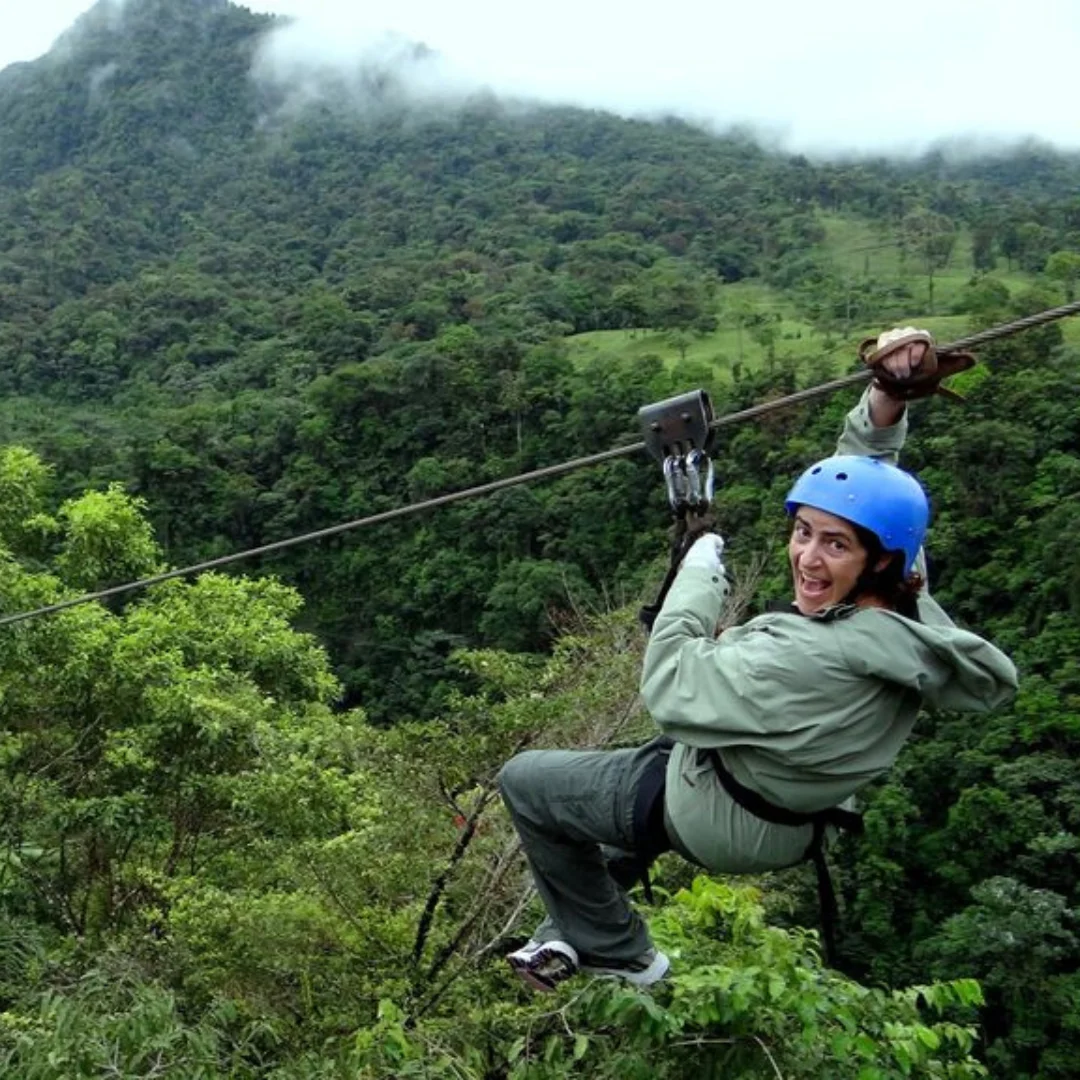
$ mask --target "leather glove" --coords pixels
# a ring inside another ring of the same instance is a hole
[[[874,372],[874,383],[896,400],[912,400],[932,395],[936,393],[959,400],[959,396],[941,384],[943,379],[968,369],[977,362],[971,353],[957,352],[940,355],[935,351],[933,337],[929,332],[912,327],[905,327],[884,332],[877,338],[868,338],[860,345],[859,356]],[[925,347],[920,365],[912,368],[907,361],[907,346],[922,343]]]

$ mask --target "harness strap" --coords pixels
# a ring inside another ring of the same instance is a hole
[[[632,824],[635,851],[631,873],[642,885],[646,901],[650,906],[655,904],[649,872],[652,863],[662,854],[671,849],[671,843],[665,828],[664,813],[667,763],[675,740],[660,735],[649,744],[655,754],[641,779],[634,801]]]
[[[645,628],[647,633],[651,633],[653,625],[661,609],[680,567],[682,560],[689,548],[686,517],[677,517],[672,532],[669,567],[655,601],[650,605],[643,605],[639,611],[639,620]]]
[[[830,965],[836,966],[835,928],[839,915],[835,891],[825,856],[824,841],[825,829],[830,825],[859,836],[865,831],[862,814],[838,807],[832,807],[809,813],[794,811],[774,804],[738,781],[725,766],[718,750],[712,747],[704,751],[724,789],[738,805],[760,819],[773,824],[796,827],[811,825],[813,829],[812,839],[803,855],[803,861],[812,861],[816,872],[822,927],[822,935],[826,958]]]
[[[650,632],[681,566],[682,560],[696,540],[702,535],[715,529],[716,522],[713,513],[704,513],[684,514],[676,517],[671,534],[670,561],[668,570],[653,604],[642,606],[639,611],[639,620],[648,632]]]

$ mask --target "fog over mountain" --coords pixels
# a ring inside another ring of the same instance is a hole
[[[674,114],[718,128],[752,126],[765,140],[816,153],[916,151],[947,138],[981,150],[1032,137],[1066,149],[1080,148],[1080,117],[1075,111],[1071,67],[1080,47],[1080,7],[1071,0],[1029,0],[1020,11],[1012,0],[911,0],[901,11],[851,0],[828,0],[809,6],[790,0],[754,5],[708,4],[698,0],[673,0],[663,5],[616,5],[607,0],[555,0],[533,9],[507,7],[490,0],[464,0],[451,6],[428,0],[403,0],[389,8],[354,5],[343,0],[256,0],[247,6],[290,18],[267,41],[254,66],[256,77],[288,83],[303,94],[318,93],[326,67],[345,73],[357,88],[384,83],[392,70],[403,94],[415,101],[446,106],[483,91],[518,100],[587,106],[631,116]],[[3,0],[0,64],[38,55],[89,3],[61,0],[34,9]]]
[[[713,5],[691,0],[638,8],[553,0],[531,17],[510,13],[490,0],[470,0],[449,10],[424,0],[405,0],[388,15],[359,11],[336,0],[300,4],[295,0],[270,0],[262,6],[277,12],[302,15],[270,39],[262,60],[279,73],[329,63],[345,68],[393,55],[403,40],[421,41],[432,51],[427,60],[410,65],[408,80],[418,98],[441,100],[485,87],[500,95],[608,109],[624,115],[674,114],[720,127],[746,125],[791,148],[824,152],[856,150],[916,150],[942,139],[962,139],[982,148],[1032,136],[1066,147],[1080,147],[1080,125],[1067,86],[1072,59],[1080,45],[1080,7],[1063,0],[1036,0],[1025,7],[1021,26],[1012,0],[993,0],[976,6],[968,0],[912,0],[899,20],[894,12],[852,0],[830,0],[811,7],[787,0],[758,5]]]

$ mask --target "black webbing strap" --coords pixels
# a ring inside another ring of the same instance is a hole
[[[644,626],[646,631],[650,632],[679,570],[684,557],[696,540],[705,533],[713,530],[715,526],[715,517],[710,513],[684,515],[677,517],[672,531],[669,568],[659,590],[655,601],[649,605],[643,605],[639,610],[639,620]]]
[[[835,929],[838,919],[838,905],[824,851],[824,831],[830,825],[850,832],[854,835],[861,835],[864,830],[863,815],[837,806],[810,813],[804,813],[777,806],[739,782],[724,765],[719,751],[714,748],[704,751],[725,791],[744,809],[765,821],[774,824],[797,827],[813,825],[812,839],[802,858],[812,861],[816,871],[822,926],[822,936],[826,958],[830,965],[836,965]]]
[[[633,806],[632,827],[634,839],[634,855],[628,860],[623,860],[624,866],[613,866],[609,862],[609,870],[623,888],[629,888],[633,882],[641,882],[647,903],[655,904],[649,873],[652,863],[662,854],[670,850],[672,846],[665,827],[664,816],[666,769],[674,740],[660,735],[646,745],[655,751],[640,779]]]

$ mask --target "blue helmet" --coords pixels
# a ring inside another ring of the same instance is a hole
[[[827,458],[813,465],[802,474],[789,491],[785,503],[788,514],[793,515],[799,505],[806,505],[848,520],[875,535],[885,552],[900,551],[904,552],[904,574],[910,572],[924,540],[929,519],[929,504],[923,488],[912,475],[893,465],[873,457],[840,455]]]

